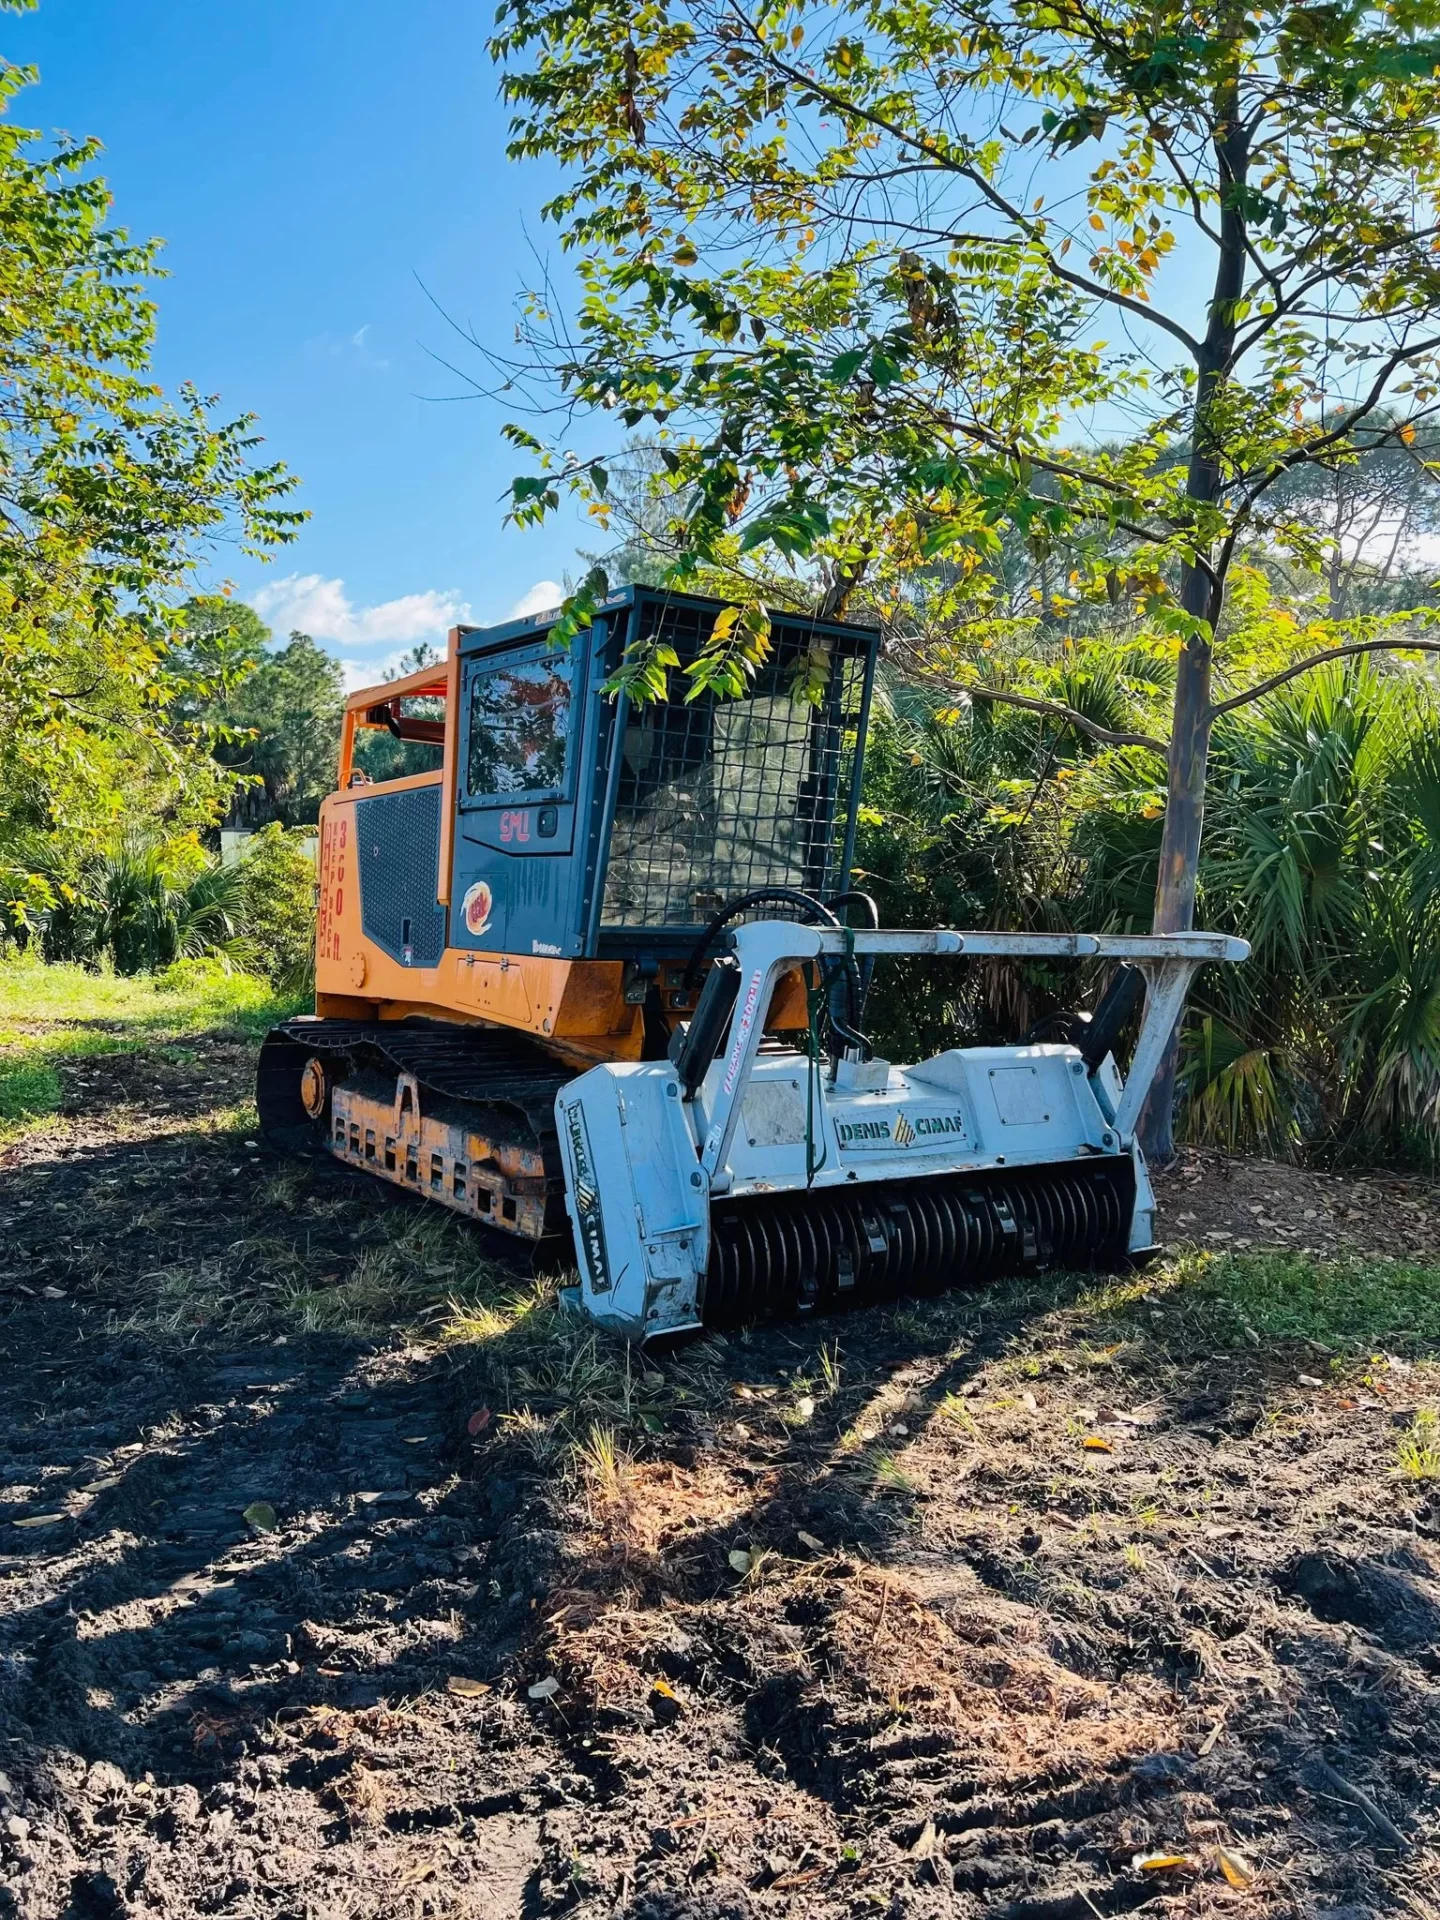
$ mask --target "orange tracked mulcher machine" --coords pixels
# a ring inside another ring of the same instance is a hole
[[[1147,937],[882,931],[849,880],[878,636],[870,629],[801,617],[775,619],[770,654],[741,699],[672,697],[638,707],[603,692],[628,646],[657,638],[683,667],[708,641],[722,604],[636,586],[606,599],[581,637],[556,645],[553,612],[490,629],[454,629],[445,663],[349,698],[336,790],[321,807],[316,1012],[272,1031],[260,1055],[257,1098],[264,1132],[281,1149],[319,1151],[531,1243],[573,1230],[584,1304],[600,1321],[639,1338],[1047,1265],[1115,1263],[1150,1246],[1153,1202],[1134,1135],[1138,1112],[1197,965],[1244,956],[1243,943],[1208,934]],[[876,1059],[861,1025],[875,959],[913,955],[1063,955],[1117,963],[1096,1015],[1019,1047],[950,1049],[911,1068]],[[355,762],[362,728],[391,735],[400,776],[372,781]],[[1150,988],[1129,1074],[1123,1085],[1111,1051],[1143,978]],[[798,668],[825,681],[818,704],[793,697]]]

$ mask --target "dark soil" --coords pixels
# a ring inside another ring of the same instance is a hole
[[[429,1221],[344,1177],[277,1168],[224,1109],[245,1099],[252,1056],[237,1043],[173,1064],[142,1056],[87,1061],[61,1117],[0,1154],[0,1906],[31,1920],[197,1915],[757,1920],[762,1916],[1089,1920],[1137,1911],[1440,1918],[1440,1484],[1400,1469],[1400,1447],[1440,1382],[1423,1348],[1394,1337],[1371,1354],[1219,1344],[1206,1306],[1161,1273],[1108,1291],[1073,1277],[765,1332],[641,1364],[545,1310],[443,1339],[414,1296],[441,1304],[482,1244],[465,1227]],[[1200,1160],[1179,1169],[1163,1195],[1172,1232],[1429,1257],[1440,1244],[1433,1190]]]

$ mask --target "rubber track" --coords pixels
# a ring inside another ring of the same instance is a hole
[[[437,1021],[372,1022],[291,1020],[275,1030],[315,1053],[379,1055],[398,1071],[412,1073],[422,1086],[443,1097],[491,1106],[509,1105],[525,1113],[538,1132],[554,1132],[554,1097],[576,1075],[533,1041],[499,1030],[464,1027]]]
[[[302,1155],[323,1147],[322,1130],[305,1116],[299,1100],[299,1073],[310,1055],[342,1059],[347,1066],[413,1074],[423,1088],[442,1099],[493,1112],[498,1108],[520,1116],[529,1136],[522,1143],[543,1153],[548,1176],[559,1182],[562,1176],[554,1119],[555,1094],[575,1075],[533,1041],[498,1030],[464,1027],[436,1021],[376,1022],[294,1019],[271,1031],[263,1044],[257,1074],[257,1099],[262,1129],[275,1148]]]

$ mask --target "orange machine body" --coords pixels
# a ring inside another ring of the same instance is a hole
[[[440,841],[433,896],[439,906],[448,906],[457,778],[455,727],[458,649],[463,629],[453,629],[445,663],[350,695],[345,710],[337,790],[322,803],[319,824],[316,1011],[321,1018],[397,1021],[420,1016],[498,1027],[531,1035],[556,1056],[582,1070],[598,1061],[641,1058],[644,1047],[644,988],[627,998],[627,966],[619,959],[570,959],[445,947],[434,966],[408,965],[365,936],[361,910],[359,802],[429,787],[439,789]],[[367,730],[396,733],[428,746],[441,754],[439,769],[372,780],[357,767],[357,739]],[[668,1025],[686,1017],[696,997],[682,985],[683,963],[667,962],[659,968],[658,993]],[[804,984],[796,977],[774,1004],[771,1025],[804,1025]]]

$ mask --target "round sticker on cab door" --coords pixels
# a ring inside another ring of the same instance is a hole
[[[488,883],[482,880],[473,884],[465,893],[462,906],[464,921],[468,932],[475,937],[483,935],[489,927],[493,905],[492,889]]]

